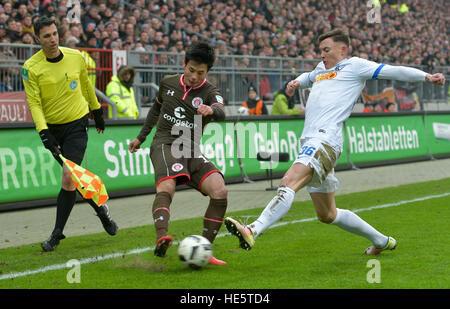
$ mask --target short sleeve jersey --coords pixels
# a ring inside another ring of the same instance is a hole
[[[164,77],[159,86],[159,90],[156,104],[161,104],[161,109],[157,125],[157,129],[151,145],[160,144],[170,144],[178,138],[199,143],[205,126],[212,120],[212,117],[203,117],[197,113],[197,110],[202,104],[210,106],[217,104],[223,104],[223,98],[217,88],[205,79],[199,86],[193,88],[187,86],[183,81],[184,74],[179,75],[171,75]]]

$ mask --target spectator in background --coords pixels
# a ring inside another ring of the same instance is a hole
[[[54,4],[50,1],[45,2],[45,0],[43,6],[41,6],[40,15],[42,16],[46,16],[50,18],[54,16],[56,16],[56,9]]]
[[[3,5],[3,9],[5,14],[9,17],[12,17],[13,15],[13,7],[11,2],[5,2]]]
[[[8,35],[11,40],[11,42],[15,42],[20,41],[20,33],[22,29],[17,29],[17,25],[15,20],[13,18],[9,18],[6,23],[8,31]]]
[[[399,9],[405,5],[392,8],[382,0],[383,24],[371,24],[367,22],[367,14],[370,8],[362,9],[359,0],[305,0],[301,1],[287,0],[270,3],[263,1],[250,2],[246,1],[196,1],[192,0],[176,1],[171,0],[151,2],[145,5],[145,1],[136,1],[131,5],[125,5],[119,0],[82,0],[81,5],[82,9],[80,29],[80,35],[71,34],[85,42],[87,37],[83,27],[90,23],[94,23],[98,29],[103,23],[106,30],[100,30],[101,36],[97,36],[97,44],[99,48],[110,48],[110,44],[118,38],[112,31],[120,32],[123,44],[120,48],[134,49],[142,33],[146,32],[150,37],[150,42],[142,42],[146,50],[156,50],[161,47],[170,50],[181,52],[195,40],[192,31],[222,42],[217,54],[233,54],[284,57],[293,57],[301,59],[319,59],[318,50],[313,47],[314,33],[323,33],[334,27],[342,27],[349,30],[353,48],[351,55],[379,62],[425,65],[429,67],[444,66],[449,64],[448,41],[447,0],[423,1],[407,0],[408,12]],[[7,22],[12,43],[21,41],[21,32],[30,31],[30,24],[41,15],[46,15],[56,19],[59,25],[75,26],[67,23],[68,1],[28,0],[30,1],[3,1],[3,12],[0,12],[0,39],[4,36],[1,24]],[[9,24],[9,20],[15,21],[15,25]],[[309,70],[308,64],[301,69]],[[107,25],[114,25],[112,30]]]
[[[278,91],[278,93],[275,98],[272,108],[272,115],[303,115],[305,110],[301,109],[301,110],[296,108],[295,103],[295,97],[294,99],[295,93],[291,95],[290,95],[286,93],[286,88],[288,83],[285,83],[284,87]]]
[[[84,14],[81,18],[84,26],[86,27],[89,23],[93,23],[95,25],[101,22],[102,18],[100,14],[99,15],[99,10],[97,6],[95,5],[93,5],[87,8],[87,14]]]
[[[20,21],[21,21],[25,18],[28,13],[27,5],[23,2],[21,3],[19,2],[15,16],[14,15],[15,20]],[[17,7],[17,2],[16,5]]]
[[[112,50],[121,50],[122,48],[122,43],[120,39],[116,39],[118,40],[112,41],[110,46]]]
[[[0,40],[5,37],[7,36],[7,27],[5,23],[0,23]]]
[[[21,42],[24,44],[35,44],[34,38],[32,33],[28,31],[24,31],[26,32],[22,32],[21,38],[22,38]]]
[[[248,90],[248,99],[242,103],[242,107],[248,109],[248,114],[251,115],[267,115],[268,111],[266,106],[263,101],[258,95],[255,87],[251,86],[250,86]]]
[[[69,36],[66,40],[65,42],[65,46],[70,48],[75,49],[80,42],[77,38],[73,36]]]
[[[10,92],[15,90],[11,81],[11,78],[8,72],[3,72],[5,73],[0,74],[0,92]]]
[[[136,103],[134,94],[133,85],[136,73],[135,69],[130,66],[121,66],[118,70],[117,75],[112,76],[111,82],[107,85],[106,90],[106,95],[116,104],[117,118],[130,117],[128,118],[137,119],[139,115],[138,107]],[[113,119],[113,111],[111,106],[108,106],[108,117]]]
[[[11,83],[13,84],[14,91],[19,91],[23,90],[20,73],[20,68],[0,68],[0,75],[4,75],[7,74]],[[2,46],[0,49],[0,65],[10,65],[10,62],[2,62],[2,60],[11,61],[17,61],[18,59],[13,50],[10,46]],[[11,40],[8,36],[1,38],[0,43],[11,44]]]
[[[86,47],[89,48],[98,48],[98,40],[94,33],[92,33],[87,36]]]
[[[281,80],[280,76],[281,72],[281,69],[280,62],[278,62],[274,59],[270,59],[268,65],[269,69],[272,74],[268,75],[269,82],[272,95],[282,86],[280,84]]]
[[[93,35],[94,31],[95,30],[97,26],[96,23],[92,22],[88,22],[84,28],[84,33],[88,38],[91,35]]]
[[[32,15],[40,13],[39,12],[39,10],[40,0],[31,0],[28,2],[27,9]]]
[[[385,112],[397,112],[397,108],[396,104],[389,102],[386,104],[386,108]]]
[[[375,110],[373,110],[373,104],[371,102],[367,102],[363,104],[365,105],[364,106],[363,113],[371,113]]]
[[[381,113],[385,112],[385,111],[379,102],[375,101],[373,104],[373,112]]]
[[[260,94],[262,99],[269,100],[273,100],[273,93],[271,92],[271,88],[270,81],[267,75],[261,75],[259,79],[259,92]]]
[[[33,35],[34,33],[34,31],[32,22],[32,18],[31,14],[26,14],[24,18],[21,22],[22,26],[22,32],[31,32]]]

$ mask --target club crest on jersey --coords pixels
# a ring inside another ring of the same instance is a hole
[[[339,64],[335,66],[335,70],[336,72],[341,70],[346,66],[350,64],[348,63],[344,64]]]
[[[172,169],[174,172],[178,172],[183,169],[184,166],[180,163],[174,163],[171,168],[172,168]]]
[[[70,82],[69,86],[71,90],[75,90],[77,87],[77,81],[74,80]]]
[[[330,73],[318,75],[315,80],[315,82],[319,82],[327,79],[332,79],[336,77],[337,76],[337,72],[330,72]]]
[[[192,99],[192,103],[193,107],[198,108],[203,104],[203,99],[199,97],[196,97]]]

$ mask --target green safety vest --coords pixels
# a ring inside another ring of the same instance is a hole
[[[138,118],[139,112],[135,99],[133,87],[129,89],[122,84],[116,74],[112,78],[110,83],[108,83],[106,90],[106,95],[116,104],[117,110],[117,118],[126,117],[130,117],[134,119]],[[112,106],[108,106],[108,117],[113,118]]]
[[[80,51],[83,57],[84,57],[88,72],[88,77],[94,87],[96,87],[96,64],[95,62],[88,52],[84,50]]]
[[[400,13],[404,13],[409,12],[409,9],[407,5],[406,4],[402,4],[399,8],[398,10]]]

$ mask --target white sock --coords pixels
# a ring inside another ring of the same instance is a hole
[[[287,187],[279,187],[277,191],[277,195],[272,199],[266,207],[261,214],[258,219],[248,226],[251,230],[254,238],[258,237],[258,236],[273,224],[284,216],[289,210],[292,204],[295,195],[295,191]]]
[[[337,215],[335,219],[331,224],[336,225],[342,229],[357,235],[362,236],[366,238],[372,242],[376,247],[380,248],[384,247],[387,243],[388,237],[382,234],[350,210],[342,209],[337,208]]]

